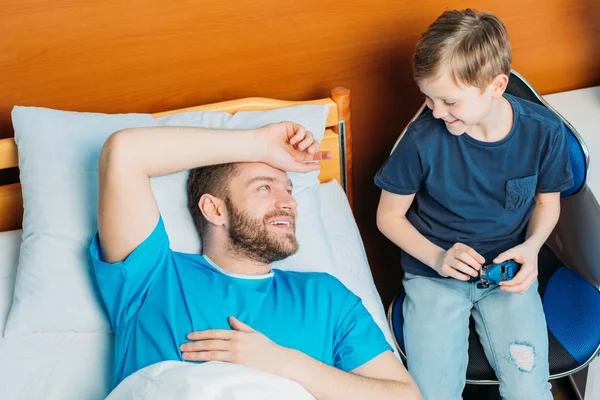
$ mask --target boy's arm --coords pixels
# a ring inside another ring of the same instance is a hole
[[[318,152],[318,142],[313,142],[312,135],[299,125],[289,122],[270,125],[251,131],[212,130],[188,127],[135,128],[117,132],[108,139],[101,152],[99,164],[99,234],[104,261],[111,263],[122,261],[148,237],[156,225],[159,217],[158,207],[150,186],[150,177],[166,175],[206,165],[250,161],[263,161],[283,170],[305,172],[319,168],[318,163],[304,163],[300,161],[327,159],[332,154]]]
[[[525,243],[534,248],[538,252],[551,234],[559,219],[560,213],[560,192],[554,193],[536,193],[536,200],[537,203],[531,216],[528,224]]]
[[[560,213],[560,192],[554,193],[536,193],[536,199],[537,203],[530,218],[527,229],[525,242],[506,251],[494,259],[495,264],[506,260],[513,259],[521,264],[521,268],[515,277],[511,280],[499,283],[502,289],[509,292],[524,293],[536,281],[538,274],[538,255],[541,248],[551,233],[558,221]]]
[[[400,195],[382,190],[381,196],[377,212],[377,225],[380,231],[389,239],[403,250],[430,267],[444,277],[449,276],[461,280],[469,280],[469,275],[476,277],[481,266],[481,263],[485,262],[484,258],[473,249],[461,243],[457,243],[450,249],[446,251],[433,243],[421,234],[406,218],[406,214],[414,199],[416,194]]]
[[[406,214],[414,199],[415,194],[403,195],[399,195],[383,190],[382,191],[377,211],[377,225],[379,230],[389,239],[399,247],[433,269],[440,255],[444,250],[427,239],[407,220]]]

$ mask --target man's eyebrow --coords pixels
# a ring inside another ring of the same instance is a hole
[[[248,181],[247,186],[249,186],[256,182],[262,181],[263,182],[278,182],[278,179],[274,177],[266,176],[258,176],[253,178]],[[287,186],[293,187],[292,181],[288,179],[286,183]]]

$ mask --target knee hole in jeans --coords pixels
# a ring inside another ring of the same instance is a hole
[[[535,368],[535,354],[536,356],[535,347],[531,343],[523,341],[518,341],[510,344],[510,349],[509,347],[510,355],[507,360],[522,372],[532,372]]]

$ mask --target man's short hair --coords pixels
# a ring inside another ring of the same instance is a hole
[[[231,179],[236,173],[236,168],[237,164],[233,163],[221,164],[196,168],[190,171],[188,182],[188,202],[190,211],[194,219],[196,226],[202,240],[207,240],[208,236],[208,222],[202,213],[198,205],[201,196],[207,193],[224,200],[229,197],[229,184]]]
[[[425,79],[437,78],[448,68],[457,85],[467,85],[483,89],[490,84],[492,79],[499,74],[509,75],[511,66],[511,47],[506,28],[499,18],[488,12],[480,12],[469,9],[461,11],[455,10],[445,12],[432,23],[422,35],[416,47],[413,59],[414,79],[419,82]]]

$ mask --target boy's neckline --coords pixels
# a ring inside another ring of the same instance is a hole
[[[505,93],[503,96],[507,101],[510,106],[512,113],[512,125],[510,130],[508,134],[499,140],[490,142],[477,139],[471,136],[466,132],[458,137],[467,141],[480,146],[489,147],[493,147],[501,145],[505,143],[513,137],[515,133],[519,118],[520,114],[518,106],[514,100],[511,96]]]

